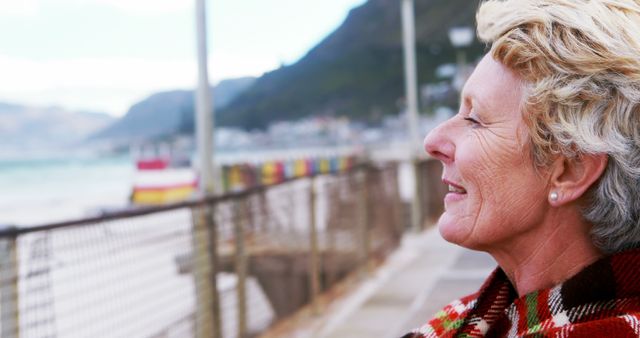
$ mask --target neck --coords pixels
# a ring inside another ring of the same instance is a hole
[[[527,294],[534,291],[548,288],[560,284],[576,274],[584,268],[599,259],[602,255],[593,244],[588,232],[591,226],[576,212],[556,217],[552,216],[534,230],[519,237],[519,239],[510,241],[510,243],[490,252],[507,275],[520,296]]]

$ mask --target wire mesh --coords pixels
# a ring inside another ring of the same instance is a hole
[[[403,210],[398,195],[397,165],[359,167],[348,172],[294,180],[277,185],[181,206],[170,210],[149,211],[142,215],[78,222],[71,226],[46,228],[18,235],[0,235],[0,330],[2,338],[89,337],[131,337],[150,338],[173,337],[215,337],[217,332],[223,337],[254,336],[266,331],[277,321],[286,318],[314,300],[316,293],[327,290],[350,274],[364,268],[371,258],[382,258],[397,245],[403,228],[399,223]]]
[[[17,294],[17,324],[19,329],[12,333],[3,332],[3,337],[148,337],[167,322],[184,315],[193,307],[193,282],[178,273],[174,261],[175,256],[188,249],[191,223],[188,210],[172,211],[114,221],[25,234],[13,241],[18,258],[14,266],[3,265],[2,276],[8,270],[16,270],[16,278],[2,283],[4,288],[9,283]],[[10,321],[2,319],[3,324]]]

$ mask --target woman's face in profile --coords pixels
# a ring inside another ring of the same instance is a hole
[[[514,241],[543,221],[547,210],[547,192],[544,171],[536,172],[531,156],[528,132],[521,114],[522,108],[523,87],[519,77],[487,54],[480,62],[463,89],[461,104],[458,114],[439,126],[427,135],[425,142],[425,150],[443,163],[443,181],[449,185],[450,192],[445,196],[445,210],[438,223],[439,230],[446,240],[469,248],[488,250],[499,247],[505,243]]]

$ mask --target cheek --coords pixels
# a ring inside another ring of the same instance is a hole
[[[508,146],[497,144],[491,140],[476,135],[472,135],[467,138],[468,142],[461,152],[456,157],[457,166],[464,183],[468,185],[470,191],[482,200],[495,200],[498,196],[503,187],[500,183],[504,180],[508,180],[510,168],[514,166],[511,156],[507,150]]]
[[[545,214],[546,196],[544,192],[545,184],[530,167],[525,164],[519,167],[512,167],[513,171],[503,171],[500,176],[493,180],[478,207],[478,215],[477,222],[478,228],[486,232],[483,236],[485,242],[502,241],[508,240],[533,229],[542,223]]]
[[[525,169],[532,169],[532,165],[528,166],[530,162],[526,156],[526,147],[517,141],[515,133],[508,133],[502,130],[502,134],[494,133],[484,130],[472,134],[467,137],[467,142],[466,151],[461,154],[460,161],[466,163],[465,168],[469,175],[470,179],[482,181],[497,181],[519,175],[518,171]]]
[[[467,214],[475,217],[474,223],[476,227],[481,228],[488,234],[494,234],[513,231],[513,227],[519,227],[518,220],[530,219],[531,213],[535,213],[544,183],[536,174],[532,161],[526,157],[528,153],[514,141],[507,142],[503,139],[495,139],[476,137],[472,146],[467,147],[465,152],[461,152],[457,160],[462,178],[468,184],[471,200],[467,207]]]

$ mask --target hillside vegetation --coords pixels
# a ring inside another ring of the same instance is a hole
[[[353,119],[374,122],[386,114],[396,114],[403,103],[404,89],[400,0],[370,0],[363,5],[352,10],[342,25],[309,52],[299,62],[268,73],[260,78],[249,88],[218,113],[218,120],[221,125],[242,127],[248,129],[263,128],[273,121],[296,119],[312,115],[348,116]],[[415,0],[418,77],[421,84],[435,80],[434,70],[441,64],[455,62],[455,51],[448,40],[448,31],[450,27],[463,25],[474,26],[477,1],[459,0]],[[484,51],[484,46],[477,42],[466,50],[470,60],[477,57]]]
[[[344,22],[296,63],[267,73],[258,79],[248,78],[223,81],[214,89],[214,101],[216,108],[216,125],[252,129],[263,129],[273,122],[299,119],[315,115],[348,117],[352,120],[375,123],[386,115],[397,114],[404,104],[404,80],[400,0],[370,0],[364,4],[351,10]],[[188,134],[194,132],[194,107],[192,91],[178,90],[155,94],[132,106],[123,118],[93,136],[94,139],[108,139],[124,141],[159,139],[178,134]],[[421,85],[435,80],[435,69],[442,64],[455,62],[455,51],[448,39],[448,28],[456,26],[474,26],[478,0],[415,0],[418,79]],[[469,60],[474,60],[484,51],[484,46],[477,42],[465,49]]]

